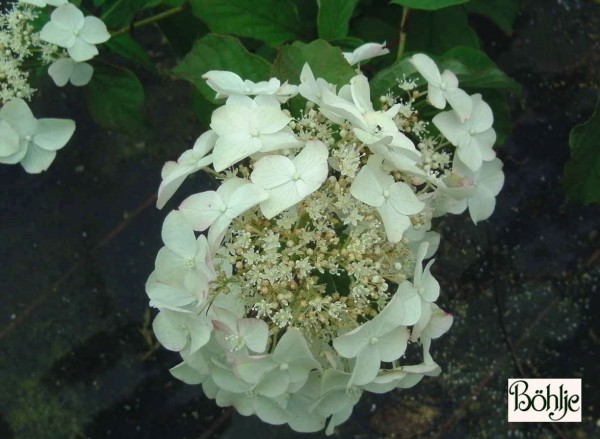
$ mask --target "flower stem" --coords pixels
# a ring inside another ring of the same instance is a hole
[[[399,44],[398,50],[397,59],[400,59],[405,49],[407,33],[406,32],[406,24],[408,16],[410,9],[407,7],[403,7],[402,17],[400,25]]]
[[[186,7],[186,3],[183,3],[182,5],[175,7],[160,13],[144,19],[135,22],[111,33],[112,37],[131,31],[132,29],[141,27],[161,20],[169,17],[183,11]]]

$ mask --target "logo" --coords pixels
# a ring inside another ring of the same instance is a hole
[[[508,422],[581,422],[581,379],[508,379]]]

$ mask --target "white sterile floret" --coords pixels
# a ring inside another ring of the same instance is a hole
[[[467,197],[454,202],[464,210],[467,206],[471,219],[476,224],[480,221],[488,219],[494,211],[496,202],[495,198],[498,194],[503,186],[504,182],[504,174],[502,170],[503,164],[499,159],[495,158],[494,160],[488,162],[484,162],[481,167],[475,172],[472,171],[458,160],[454,161],[453,173],[460,176],[467,187],[473,188],[473,192]]]
[[[409,334],[407,326],[416,323],[413,309],[415,301],[406,302],[401,295],[395,294],[383,310],[371,320],[351,331],[333,340],[333,346],[342,357],[356,359],[349,384],[363,385],[372,381],[378,374],[381,362],[391,362],[400,358],[406,350]]]
[[[89,63],[83,62],[77,62],[70,58],[62,58],[53,62],[48,69],[48,73],[51,77],[56,85],[60,87],[64,86],[69,82],[73,85],[79,87],[88,84],[92,77],[93,73],[93,68]]]
[[[398,130],[393,118],[399,112],[400,104],[395,105],[387,111],[375,111],[370,98],[370,88],[367,78],[361,74],[350,80],[350,86],[343,87],[338,96],[328,90],[324,90],[322,108],[342,119],[349,121],[352,125],[354,133],[359,140],[368,145],[371,150],[389,160],[400,170],[413,170],[415,162],[419,160],[420,155],[411,140]]]
[[[425,79],[428,83],[428,99],[432,106],[439,109],[444,109],[447,101],[449,102],[461,121],[465,121],[472,113],[472,104],[468,94],[458,87],[458,80],[453,72],[446,70],[441,73],[433,60],[425,54],[415,54],[409,60],[417,70]]]
[[[492,127],[493,121],[493,114],[491,108],[482,98],[480,94],[475,94],[470,97],[472,101],[472,110],[466,121],[462,122],[454,111],[442,112],[435,116],[432,120],[434,124],[440,131],[451,143],[457,147],[456,153],[459,159],[472,171],[476,171],[481,167],[482,161],[489,161],[494,159],[495,153],[492,148],[496,140],[496,133]]]
[[[324,91],[327,90],[335,93],[335,85],[329,83],[321,78],[316,78],[308,64],[304,64],[303,68],[300,74],[300,84],[298,87],[299,94],[309,101],[321,106]]]
[[[162,169],[161,175],[162,181],[158,190],[157,206],[160,210],[164,206],[177,190],[188,176],[209,165],[212,163],[212,155],[207,155],[214,147],[217,137],[215,131],[209,130],[201,135],[196,141],[192,149],[184,151],[176,162],[172,161],[166,162]]]
[[[14,99],[4,105],[0,111],[0,130],[3,135],[0,141],[0,163],[11,164],[20,163],[28,173],[39,173],[47,169],[55,158],[57,150],[65,146],[75,131],[75,124],[73,120],[48,118],[36,119],[23,99]],[[18,136],[18,148],[15,142],[15,132]]]
[[[254,169],[250,177],[253,182],[268,192],[268,198],[260,203],[260,210],[266,218],[270,219],[292,206],[298,203],[315,191],[323,184],[328,174],[328,149],[321,141],[311,141],[292,159],[278,155],[271,155],[263,157],[254,164]]]
[[[68,0],[19,0],[19,3],[22,3],[31,5],[43,8],[49,5],[57,7],[68,3]]]
[[[167,310],[161,310],[153,322],[153,330],[157,338],[164,347],[173,351],[182,351],[187,345],[192,353],[203,347],[209,340],[212,328],[209,320],[193,313]]]
[[[219,244],[232,220],[254,206],[267,199],[269,195],[259,186],[241,178],[234,177],[224,181],[216,191],[208,191],[192,195],[181,203],[179,210],[190,223],[196,231],[204,231],[210,227],[208,238],[211,246]]]
[[[381,44],[377,43],[366,43],[360,46],[351,52],[344,52],[343,55],[350,65],[354,65],[372,58],[388,54],[391,52],[385,47],[386,42]]]
[[[280,108],[279,103],[274,97],[262,95],[253,99],[242,95],[232,95],[226,100],[226,105],[219,108],[213,112],[210,126],[219,135],[213,151],[213,168],[219,172],[247,157],[258,152],[271,152],[277,150],[301,146],[302,142],[296,138],[288,124],[291,120]]]
[[[350,189],[351,194],[360,201],[376,208],[382,219],[389,242],[394,243],[400,241],[405,230],[409,228],[411,223],[408,216],[417,214],[424,208],[425,204],[419,200],[412,190],[405,182],[395,182],[393,177],[382,170],[381,165],[382,159],[372,155],[368,162],[357,175]]]
[[[202,302],[208,292],[209,282],[215,277],[211,266],[207,262],[210,256],[206,238],[203,234],[196,238],[192,227],[179,211],[172,211],[164,221],[162,231],[162,238],[165,245],[158,253],[155,263],[156,281],[171,285],[183,284],[187,290],[191,292]]]
[[[238,75],[232,72],[212,70],[205,73],[202,77],[212,89],[217,92],[216,99],[225,98],[235,94],[246,95],[271,95],[277,98],[279,102],[284,103],[290,98],[297,94],[297,86],[289,85],[287,82],[282,85],[278,79],[272,78],[268,81],[263,81],[255,83],[249,80],[244,80]]]
[[[262,353],[267,349],[269,334],[268,325],[262,320],[254,318],[239,318],[235,313],[223,308],[215,307],[213,310],[213,318],[212,322],[214,327],[218,332],[217,339],[220,344],[225,347],[231,352],[237,351],[246,347],[252,351],[258,353]]]
[[[98,51],[95,45],[106,42],[110,37],[105,24],[99,18],[91,16],[84,17],[83,13],[73,4],[64,4],[53,11],[51,15],[51,20],[43,28],[40,33],[40,38],[45,41],[66,49],[73,60],[77,62],[87,61],[97,55]]]

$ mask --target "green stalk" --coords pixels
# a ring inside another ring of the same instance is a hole
[[[407,33],[406,32],[406,24],[408,16],[410,9],[407,7],[403,7],[402,17],[400,25],[399,44],[398,50],[397,59],[400,59],[405,49]]]
[[[166,18],[179,13],[183,11],[186,7],[186,2],[181,5],[155,15],[135,22],[128,26],[122,28],[111,33],[112,37],[129,32],[133,29],[148,25]]]

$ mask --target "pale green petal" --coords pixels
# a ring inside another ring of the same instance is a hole
[[[20,162],[26,172],[32,174],[39,173],[48,169],[56,156],[56,151],[50,151],[40,148],[34,144],[30,144],[26,154]]]
[[[495,196],[485,187],[482,186],[477,188],[475,195],[467,201],[469,211],[472,221],[476,224],[481,221],[488,219],[492,214],[495,208],[496,202]]]
[[[93,75],[93,67],[89,64],[85,62],[76,63],[70,76],[70,82],[75,86],[79,87],[87,85],[90,81]]]
[[[407,327],[403,326],[400,326],[380,337],[378,342],[381,361],[390,362],[397,360],[405,353],[409,337],[409,332]]]
[[[0,157],[7,157],[12,155],[16,153],[20,150],[20,142],[18,133],[4,120],[0,120]]]
[[[62,87],[68,83],[74,68],[75,62],[70,58],[64,58],[56,60],[54,63],[52,63],[48,69],[48,73],[49,75],[57,86]]]
[[[65,4],[55,9],[51,15],[51,22],[62,28],[62,29],[69,30],[74,34],[82,29],[84,22],[84,15],[74,4]]]
[[[75,123],[73,120],[65,119],[59,119],[45,118],[37,120],[37,129],[35,134],[33,137],[33,142],[38,146],[49,151],[55,151],[65,146],[72,136],[75,130]]]
[[[92,16],[88,16],[84,18],[84,24],[79,35],[81,39],[88,43],[93,44],[100,44],[105,42],[110,39],[110,34],[108,33],[106,25],[99,18]]]
[[[43,27],[40,33],[40,38],[41,40],[49,43],[54,44],[60,47],[67,48],[71,47],[75,44],[76,38],[73,31],[58,26],[54,21],[50,21]]]
[[[264,422],[275,425],[280,425],[286,423],[290,416],[288,412],[279,406],[277,404],[274,400],[264,397],[258,396],[252,399],[256,415]]]
[[[290,374],[286,371],[282,370],[278,367],[268,373],[257,385],[254,390],[258,393],[267,397],[272,398],[278,397],[287,391],[290,383]]]
[[[381,359],[380,356],[380,348],[377,343],[373,345],[369,343],[363,347],[357,356],[356,359],[349,384],[361,385],[371,382],[379,372]]]
[[[22,139],[28,136],[33,136],[37,129],[37,121],[27,104],[24,100],[17,98],[18,99],[13,99],[4,105],[0,110],[0,119],[2,119],[10,125],[12,129],[16,131]]]
[[[98,51],[95,45],[86,42],[79,38],[76,38],[74,43],[71,47],[66,47],[69,54],[74,61],[79,62],[87,61],[97,55]]]
[[[169,370],[172,375],[176,378],[182,381],[187,384],[192,385],[200,384],[205,377],[189,366],[184,362],[173,367]]]
[[[188,341],[189,337],[187,332],[184,328],[184,324],[179,320],[183,318],[174,314],[168,314],[168,311],[161,311],[156,317],[153,322],[153,330],[159,342],[167,349],[173,351],[179,351],[184,348]]]

